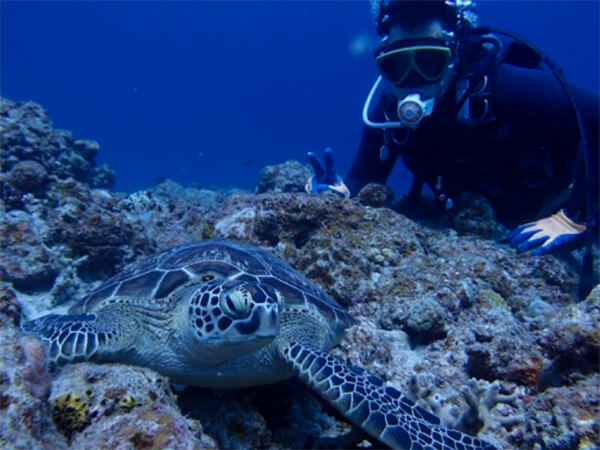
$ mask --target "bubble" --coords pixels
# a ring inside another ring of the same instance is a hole
[[[349,53],[353,56],[358,57],[368,55],[372,55],[375,49],[376,45],[376,41],[371,35],[364,33],[359,33],[352,38],[349,43]]]

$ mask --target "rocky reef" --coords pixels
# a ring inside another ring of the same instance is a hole
[[[308,168],[295,161],[263,169],[255,193],[187,188],[168,180],[149,190],[128,194],[109,191],[114,175],[108,167],[94,164],[99,145],[53,128],[47,114],[36,104],[2,100],[0,111],[1,146],[0,161],[0,277],[0,447],[31,448],[319,448],[369,446],[369,441],[297,380],[233,392],[170,385],[166,377],[141,367],[80,363],[49,371],[41,344],[17,331],[20,320],[64,309],[135,259],[177,244],[214,237],[229,237],[266,248],[306,275],[348,308],[358,321],[333,353],[354,365],[367,368],[440,416],[445,423],[498,443],[499,448],[545,449],[596,448],[599,434],[600,288],[596,287],[584,301],[577,301],[577,265],[573,258],[519,254],[495,240],[503,231],[483,199],[463,198],[457,211],[442,224],[412,219],[397,211],[387,187],[369,184],[355,199],[306,195],[302,191]]]

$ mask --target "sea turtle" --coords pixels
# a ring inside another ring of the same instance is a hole
[[[345,328],[354,322],[345,309],[312,282],[265,250],[235,241],[220,239],[186,244],[172,248],[130,266],[77,303],[66,315],[51,314],[24,324],[24,330],[37,333],[47,345],[49,358],[55,364],[82,361],[129,363],[149,367],[168,376],[176,383],[217,388],[232,388],[273,383],[296,375],[351,421],[376,439],[394,448],[493,449],[487,442],[442,426],[438,417],[418,406],[378,378],[361,369],[347,365],[326,352],[341,340]]]

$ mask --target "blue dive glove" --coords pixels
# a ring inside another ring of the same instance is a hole
[[[535,249],[531,254],[538,255],[547,253],[560,247],[573,248],[583,244],[586,226],[576,223],[569,218],[562,209],[560,211],[548,217],[522,225],[513,230],[508,237],[511,246],[516,248],[520,252]]]
[[[305,188],[306,192],[311,193],[315,193],[330,192],[343,198],[349,198],[350,194],[349,190],[340,177],[335,171],[333,156],[333,150],[327,147],[324,151],[324,166],[313,152],[308,152],[308,157],[314,171],[314,175],[308,179]]]

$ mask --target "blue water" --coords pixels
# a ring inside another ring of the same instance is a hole
[[[77,137],[97,140],[102,148],[97,160],[108,163],[117,173],[116,190],[131,191],[151,187],[160,178],[171,178],[183,184],[235,186],[253,189],[263,166],[293,159],[306,161],[305,152],[334,147],[339,171],[344,175],[352,162],[362,132],[361,111],[365,97],[377,73],[368,43],[375,38],[368,1],[296,2],[287,1],[151,2],[31,2],[1,1],[1,94],[11,99],[36,101],[47,109],[56,127],[71,130]],[[598,93],[599,65],[598,1],[535,1],[487,1],[478,3],[480,23],[502,27],[530,39],[561,66],[570,82]],[[398,185],[401,174],[395,174],[393,184]]]

